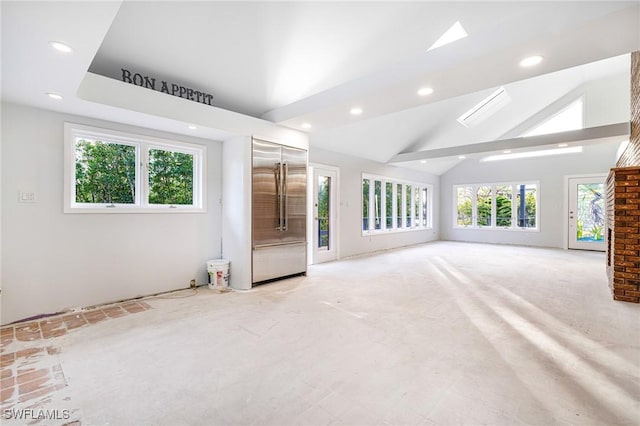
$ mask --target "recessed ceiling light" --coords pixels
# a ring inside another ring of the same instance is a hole
[[[427,50],[429,51],[458,40],[467,37],[467,33],[458,20]]]
[[[423,87],[417,91],[417,94],[421,96],[425,96],[429,95],[433,93],[433,89],[429,87]]]
[[[543,59],[543,57],[538,55],[534,55],[534,56],[527,57],[520,61],[520,66],[525,67],[529,67],[534,66],[540,63]]]
[[[48,96],[53,99],[57,100],[61,100],[63,97],[61,95],[53,93],[47,93],[47,97]]]
[[[305,122],[305,123],[302,124],[301,127],[302,128],[307,130],[311,128],[312,127],[311,124]]]
[[[543,150],[537,151],[521,152],[503,155],[495,155],[483,158],[481,161],[485,162],[503,160],[511,159],[528,158],[546,156],[558,155],[563,154],[580,153],[584,150],[582,146],[578,146],[576,147],[572,147],[559,149]]]
[[[427,160],[420,160],[420,163],[424,164],[427,163]]]
[[[191,130],[196,130],[197,128],[198,127],[194,125],[190,125],[187,127]]]
[[[69,53],[73,52],[73,49],[68,45],[62,42],[58,41],[50,41],[49,44],[51,46],[57,50],[64,53]]]
[[[462,155],[458,156],[458,159],[466,159],[466,156],[465,155]]]
[[[358,107],[355,107],[351,109],[350,112],[352,115],[358,115],[362,114],[363,110],[362,109]]]
[[[511,153],[511,150],[504,150],[503,152],[504,154],[508,154]]]
[[[561,143],[557,145],[559,148],[568,147],[568,143]]]

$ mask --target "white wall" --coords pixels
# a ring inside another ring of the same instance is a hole
[[[586,128],[630,121],[630,75],[625,73],[623,76],[611,76],[607,78],[592,81],[582,86],[584,96],[584,124]]]
[[[499,139],[505,139],[518,137],[548,120],[582,96],[584,112],[584,128],[595,127],[629,121],[630,92],[629,87],[630,76],[628,72],[621,75],[614,75],[590,81],[564,94],[557,99],[502,135]],[[546,89],[553,93],[556,88],[552,86]]]
[[[333,166],[340,169],[339,193],[340,197],[339,204],[340,208],[339,215],[339,253],[341,258],[409,245],[422,243],[438,239],[439,219],[438,201],[439,197],[439,180],[438,176],[376,162],[320,149],[311,146],[309,153],[309,159],[311,163]],[[429,184],[433,185],[434,192],[433,197],[434,208],[433,215],[433,229],[425,230],[363,236],[361,228],[362,224],[362,173],[367,173]]]
[[[235,289],[242,290],[250,290],[252,285],[252,245],[251,222],[252,218],[251,203],[251,167],[252,163],[251,158],[251,137],[240,136],[223,142],[223,205],[222,220],[223,256],[230,261],[230,286]]]
[[[565,176],[570,175],[606,173],[614,166],[618,143],[610,143],[587,146],[582,154],[572,154],[561,156],[491,162],[481,162],[476,159],[467,159],[445,174],[441,176],[441,222],[440,235],[442,240],[447,240],[512,244],[562,248],[564,244],[564,228],[566,221],[564,210],[565,200]],[[454,214],[453,185],[462,184],[511,182],[515,181],[539,181],[539,232],[498,230],[460,229],[453,228]]]
[[[56,312],[71,307],[81,307],[186,287],[194,277],[200,285],[207,282],[206,260],[221,256],[221,142],[186,137],[10,104],[2,104],[2,111],[2,289],[2,324],[37,314]],[[207,213],[155,214],[63,214],[63,121],[72,122],[207,145]],[[18,203],[19,191],[36,192],[38,201],[34,204]]]

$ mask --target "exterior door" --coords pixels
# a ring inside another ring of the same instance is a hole
[[[335,260],[337,259],[336,231],[337,215],[337,195],[336,191],[337,185],[337,171],[314,166],[313,181],[313,201],[312,210],[313,214],[312,263],[320,263]]]
[[[568,239],[568,248],[575,249],[605,251],[605,237],[604,233],[605,223],[605,183],[606,175],[593,177],[573,178],[568,179],[569,206],[568,225],[569,234]]]

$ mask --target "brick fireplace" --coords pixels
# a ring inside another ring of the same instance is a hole
[[[630,124],[631,132],[628,146],[618,161],[615,168],[611,169],[607,181],[607,273],[609,280],[609,284],[615,300],[639,303],[640,299],[640,51],[631,53],[631,83]]]

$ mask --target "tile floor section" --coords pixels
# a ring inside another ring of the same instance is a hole
[[[68,384],[57,356],[60,350],[52,339],[64,336],[77,329],[90,326],[98,323],[153,309],[146,301],[129,301],[98,308],[12,324],[0,328],[0,404],[2,423],[14,421],[24,424],[48,424],[47,420],[64,421],[60,424],[76,426],[81,424],[79,420],[74,420],[74,411],[70,398],[63,393]]]

